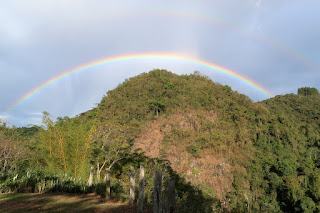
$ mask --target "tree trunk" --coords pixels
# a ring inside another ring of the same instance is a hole
[[[109,200],[111,199],[110,183],[110,170],[108,167],[106,170],[106,199]]]
[[[130,171],[131,171],[130,182],[130,193],[129,204],[133,204],[133,203],[135,199],[135,169],[132,165]]]
[[[97,163],[97,175],[96,173],[97,177],[97,182],[101,181],[100,180],[100,174],[99,163]]]
[[[93,182],[93,172],[94,168],[92,165],[90,169],[90,174],[88,182],[89,187],[92,186]]]
[[[161,196],[162,178],[162,174],[161,170],[158,170],[158,168],[155,172],[154,183],[154,191],[153,208],[153,212],[156,213],[161,213],[162,208],[161,201]]]
[[[144,165],[140,165],[140,169],[139,182],[139,192],[138,209],[138,213],[143,213],[143,207],[144,197],[143,199],[144,191]]]
[[[167,193],[165,194],[167,194],[166,211],[168,213],[174,213],[175,211],[176,200],[175,193],[175,184],[174,180],[169,180],[168,183]]]

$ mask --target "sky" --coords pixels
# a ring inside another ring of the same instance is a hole
[[[215,82],[230,85],[232,89],[248,96],[254,101],[260,101],[270,98],[243,81],[211,68],[205,67],[191,61],[200,61],[220,66],[251,80],[274,96],[297,92],[300,87],[314,87],[320,90],[320,12],[320,1],[316,0],[196,0],[164,0],[160,1],[136,0],[104,0],[45,0],[2,0],[0,10],[0,118],[15,126],[25,126],[31,124],[41,125],[42,111],[48,111],[53,118],[67,116],[72,117],[96,107],[108,90],[113,89],[126,79],[154,69],[165,69],[178,74],[190,74],[196,71],[211,78]],[[87,64],[92,64],[96,61],[107,61],[114,57],[123,58],[124,56],[142,54],[146,55],[151,54],[173,54],[188,60],[179,60],[172,58],[139,58],[102,64],[60,79],[42,89],[38,87],[62,74]],[[23,99],[27,94],[31,95],[27,98]]]

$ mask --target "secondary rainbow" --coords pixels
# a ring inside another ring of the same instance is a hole
[[[64,72],[50,79],[38,86],[29,91],[16,101],[5,113],[6,114],[18,107],[36,95],[50,86],[70,76],[91,70],[94,68],[113,63],[135,60],[147,60],[154,59],[182,61],[183,62],[194,64],[213,70],[217,72],[225,75],[242,82],[254,90],[262,94],[268,98],[274,96],[271,92],[256,82],[245,76],[235,72],[235,71],[226,68],[213,63],[202,60],[196,59],[190,57],[177,54],[169,53],[140,53],[136,54],[132,54],[122,55],[111,57],[101,59],[87,63]]]
[[[207,22],[211,22],[227,28],[235,32],[240,33],[253,39],[260,42],[262,44],[267,48],[271,48],[276,51],[283,54],[289,59],[291,59],[302,64],[307,68],[314,71],[319,72],[320,70],[319,64],[315,61],[310,59],[304,54],[296,49],[285,44],[285,43],[264,34],[256,30],[251,29],[222,18],[212,13],[208,13],[201,11],[192,10],[188,10],[180,8],[176,8],[142,7],[134,8],[130,6],[129,8],[118,10],[109,11],[108,14],[113,17],[114,16],[124,16],[130,13],[147,14],[178,17],[185,18],[192,20],[197,20]]]

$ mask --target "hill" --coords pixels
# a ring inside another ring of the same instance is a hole
[[[130,134],[134,143],[134,148],[140,148],[147,156],[168,159],[172,168],[189,181],[215,191],[216,195],[227,208],[236,209],[243,211],[247,209],[263,211],[305,211],[320,208],[319,203],[320,194],[319,157],[320,127],[320,95],[317,91],[311,94],[301,91],[299,95],[291,94],[275,97],[256,104],[246,96],[233,91],[228,85],[224,86],[216,83],[198,73],[179,76],[164,70],[154,70],[130,79],[121,84],[114,90],[108,92],[96,109],[83,114],[88,117],[93,115],[100,120],[111,120],[128,125],[132,127]]]
[[[197,72],[190,75],[177,75],[165,70],[154,70],[127,80],[106,94],[96,108],[83,113],[75,118],[60,118],[54,123],[46,113],[43,119],[48,128],[40,128],[38,141],[42,146],[32,145],[32,149],[41,151],[43,157],[39,164],[49,171],[64,171],[70,175],[87,177],[87,172],[91,165],[97,165],[97,177],[100,177],[100,169],[99,141],[107,139],[113,142],[110,146],[115,150],[114,141],[123,141],[119,149],[128,151],[123,152],[123,160],[116,163],[112,173],[117,179],[125,182],[126,172],[130,165],[139,165],[139,162],[149,162],[151,168],[167,165],[169,169],[165,169],[170,175],[174,173],[200,191],[193,191],[193,196],[203,194],[212,198],[212,208],[228,211],[241,212],[305,212],[320,211],[320,100],[319,92],[313,88],[300,88],[297,94],[282,95],[256,103],[246,96],[232,90],[230,86],[218,84]],[[194,210],[199,202],[209,206],[208,201],[202,202],[202,195],[197,197],[183,196],[182,188],[188,185],[183,185],[178,194],[182,206],[186,204],[192,205],[190,201],[195,200]],[[163,163],[152,163],[155,159]],[[107,130],[109,134],[101,134]],[[51,142],[57,141],[56,146]]]

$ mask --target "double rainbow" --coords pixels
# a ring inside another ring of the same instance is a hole
[[[184,62],[197,65],[217,72],[225,75],[239,81],[268,98],[274,96],[271,92],[256,82],[245,76],[235,72],[235,71],[226,68],[213,63],[202,60],[191,58],[187,56],[183,56],[178,54],[168,53],[138,53],[134,54],[120,55],[118,56],[105,58],[90,62],[71,69],[60,74],[46,81],[40,85],[34,88],[26,93],[21,97],[11,106],[6,110],[5,114],[7,114],[13,110],[20,106],[33,97],[50,86],[64,79],[73,75],[88,71],[101,66],[120,62],[138,60],[148,60],[152,59],[165,60],[171,60]]]

